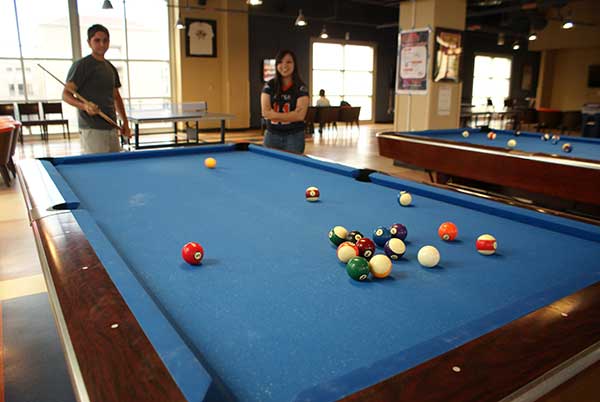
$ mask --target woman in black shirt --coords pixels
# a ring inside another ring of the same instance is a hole
[[[300,154],[304,152],[305,144],[304,136],[305,128],[304,120],[309,104],[308,90],[299,75],[295,54],[289,50],[283,50],[276,55],[276,77],[265,84],[261,94],[261,104],[262,116],[268,121],[264,139],[264,146],[272,148],[280,149]]]

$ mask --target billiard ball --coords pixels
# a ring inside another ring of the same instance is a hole
[[[359,281],[363,281],[367,279],[370,271],[369,266],[369,262],[363,257],[354,257],[349,260],[346,266],[346,270],[349,276],[353,279]]]
[[[374,254],[376,249],[376,245],[375,244],[371,239],[367,237],[363,237],[356,242],[356,248],[357,246],[359,252],[358,255],[370,260],[371,258]]]
[[[404,225],[399,223],[394,223],[396,224],[391,225],[390,230],[389,230],[392,237],[397,238],[401,240],[405,240],[407,236],[407,229]]]
[[[384,251],[387,256],[393,260],[398,260],[404,255],[406,251],[406,247],[403,241],[400,239],[392,237],[385,243],[384,247]]]
[[[465,130],[462,132],[462,136],[465,138],[468,138],[470,134],[469,131]]]
[[[551,140],[552,144],[557,144],[560,140],[560,136],[558,135],[552,135]]]
[[[412,197],[411,194],[406,191],[400,191],[400,193],[398,195],[398,201],[401,206],[406,206],[410,205],[412,201]]]
[[[438,234],[441,239],[445,241],[452,241],[456,238],[458,234],[458,230],[455,224],[451,222],[443,222],[438,229]]]
[[[204,252],[203,247],[199,244],[195,242],[187,242],[183,247],[181,251],[182,257],[186,262],[192,265],[196,265],[200,264],[204,256]]]
[[[335,226],[334,228],[329,231],[328,239],[336,246],[338,246],[345,241],[348,234],[348,233],[347,229],[341,226]]]
[[[516,140],[512,139],[511,139],[507,141],[507,146],[510,148],[512,148],[516,147],[517,143]]]
[[[515,131],[514,135],[516,136],[520,136],[521,134],[522,133],[518,130],[516,131]]]
[[[374,241],[379,247],[383,247],[387,241],[392,237],[388,228],[384,226],[378,226],[373,232],[373,233],[372,237]]]
[[[311,186],[306,189],[305,194],[306,200],[310,202],[314,202],[318,201],[320,196],[320,192],[318,188],[316,187]]]
[[[342,243],[338,246],[336,254],[338,259],[343,263],[347,263],[350,259],[359,255],[359,250],[357,246],[353,243],[347,241]]]
[[[214,169],[215,168],[217,163],[216,159],[209,157],[210,158],[206,158],[204,162],[205,166],[210,169]]]
[[[358,231],[354,230],[347,234],[346,240],[356,244],[357,241],[364,237],[362,233]]]
[[[476,241],[476,248],[478,252],[484,255],[490,255],[495,253],[497,248],[497,242],[495,238],[491,235],[487,234],[483,234],[478,237]]]
[[[546,133],[542,135],[541,138],[542,141],[547,141],[551,139],[550,134]]]
[[[572,145],[569,143],[564,143],[562,147],[563,152],[568,153],[570,153],[572,150]]]
[[[383,278],[388,277],[392,270],[392,262],[389,257],[383,254],[375,254],[369,262],[370,271],[373,276],[377,278]]]
[[[428,245],[421,248],[418,253],[417,258],[419,263],[423,266],[429,268],[433,268],[439,263],[440,259],[440,254],[438,250],[432,246]]]
[[[487,134],[487,138],[491,140],[494,140],[496,137],[496,133],[492,131],[491,131]]]

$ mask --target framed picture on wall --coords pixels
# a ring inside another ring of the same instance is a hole
[[[462,38],[462,31],[443,28],[436,28],[435,34],[434,53],[434,65],[433,80],[436,82],[459,82],[461,73],[461,60],[463,51]]]
[[[216,20],[192,19],[186,19],[186,56],[191,57],[217,57],[217,24]]]

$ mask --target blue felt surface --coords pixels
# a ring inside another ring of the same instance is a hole
[[[504,130],[493,130],[497,135],[496,140],[489,140],[486,133],[482,132],[477,129],[468,129],[470,135],[467,139],[462,136],[463,129],[452,129],[450,130],[434,130],[407,132],[405,134],[435,138],[459,142],[469,144],[507,148],[507,141],[514,138],[517,142],[517,146],[514,149],[526,152],[552,154],[567,158],[579,158],[600,161],[600,139],[568,136],[562,136],[558,143],[553,145],[551,141],[542,141],[540,133],[521,132],[519,136],[514,136],[514,131]],[[572,152],[566,153],[562,151],[562,145],[568,142],[572,145]]]
[[[254,152],[219,152],[217,170],[204,169],[203,159],[211,153],[192,153],[141,160],[122,159],[113,162],[70,164],[56,166],[111,243],[96,250],[101,257],[116,250],[205,364],[220,376],[238,399],[255,401],[326,400],[342,397],[463,343],[600,279],[600,248],[597,240],[598,228],[583,226],[590,239],[586,239],[482,212],[420,195],[418,184],[405,183],[415,190],[412,207],[402,208],[397,204],[397,189],[353,180],[343,175]],[[352,281],[336,258],[326,233],[337,224],[369,234],[376,226],[402,222],[408,227],[407,252],[388,279],[362,283]],[[202,267],[193,268],[181,261],[180,249],[187,241],[199,241],[207,253]],[[443,258],[438,269],[422,269],[416,261],[417,249],[426,244],[437,246]],[[499,253],[488,258],[474,250],[475,239],[482,233],[491,233],[499,240]],[[436,237],[439,224],[450,219],[459,227],[459,240],[448,244]],[[304,189],[312,185],[321,189],[321,202],[311,203],[304,201]],[[91,225],[81,222],[84,232]]]
[[[74,396],[62,349],[48,300],[48,295],[45,293],[21,297],[2,302],[4,374],[3,378],[5,391],[4,398],[5,402],[31,402],[35,401],[54,402],[76,402]]]

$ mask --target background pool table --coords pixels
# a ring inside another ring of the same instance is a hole
[[[242,144],[26,161],[20,165],[20,175],[76,392],[93,401],[187,400],[302,401],[356,400],[465,401],[500,400],[558,367],[569,366],[570,376],[598,360],[600,335],[600,227],[526,210],[430,186],[409,182],[376,173]],[[376,226],[402,222],[408,227],[407,252],[387,279],[356,282],[348,277],[326,235],[335,224],[370,234]],[[187,241],[199,241],[207,253],[202,265],[193,268],[182,261],[179,250]],[[441,251],[442,261],[436,269],[421,268],[415,259],[419,247],[431,243]],[[493,233],[500,243],[497,254],[486,257],[475,252],[474,241],[482,233]],[[458,241],[447,243],[437,237],[437,226],[450,219],[460,228]],[[321,188],[321,200],[313,204],[304,200],[304,190],[311,185]],[[400,188],[413,193],[413,204],[405,209],[396,202]],[[207,155],[217,158],[217,168],[211,171],[202,165]],[[555,385],[566,378],[562,369],[552,376]]]
[[[600,204],[600,158],[600,139],[562,136],[557,144],[541,140],[541,134],[522,132],[517,136],[514,131],[502,130],[493,130],[497,135],[495,140],[487,139],[487,132],[476,129],[466,129],[470,134],[467,139],[462,136],[463,129],[451,129],[408,132],[384,132],[378,134],[380,154],[398,161],[439,173],[434,179],[438,182],[444,182],[453,176],[484,182],[597,206]],[[571,153],[562,152],[562,145],[568,142],[573,148]],[[516,139],[517,145],[513,150],[507,147],[508,139]]]

